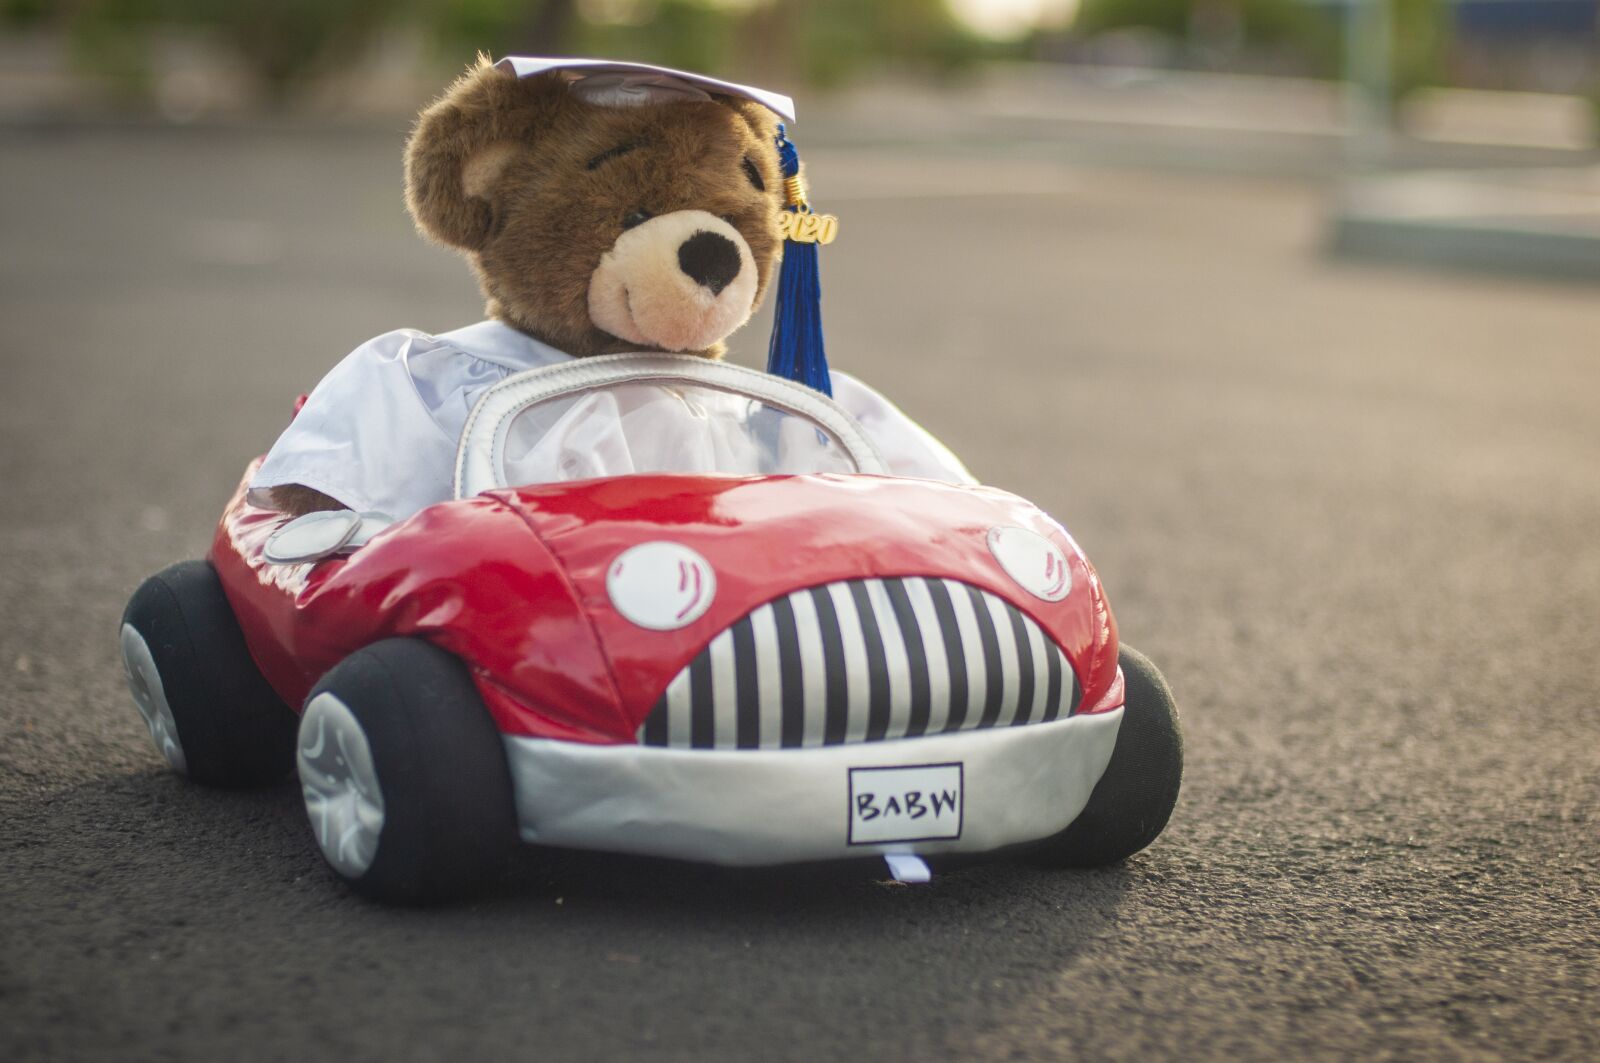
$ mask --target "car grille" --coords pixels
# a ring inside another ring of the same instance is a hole
[[[894,739],[972,729],[1049,722],[1077,711],[1082,689],[1065,655],[1032,619],[996,595],[956,581],[930,578],[893,578],[839,582],[795,592],[761,606],[716,637],[671,683],[638,732],[638,741],[649,746],[704,749],[800,748]]]

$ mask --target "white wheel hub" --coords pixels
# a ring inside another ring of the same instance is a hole
[[[330,692],[319,693],[310,701],[300,723],[297,762],[305,804],[318,844],[329,863],[343,875],[354,880],[366,872],[375,857],[385,818],[385,807],[368,741],[360,724],[347,705]]]
[[[187,762],[179,737],[177,725],[164,691],[162,680],[145,639],[132,625],[124,623],[121,630],[120,643],[130,689],[155,745],[175,772],[187,775]]]

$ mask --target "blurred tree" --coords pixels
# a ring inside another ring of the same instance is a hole
[[[1181,66],[1223,70],[1258,70],[1330,76],[1338,69],[1338,19],[1331,13],[1300,0],[1084,0],[1072,33],[1089,38],[1118,31],[1136,30],[1154,33],[1173,42],[1169,55]]]
[[[1224,26],[1233,26],[1242,44],[1285,44],[1315,50],[1330,30],[1330,19],[1302,0],[1083,0],[1074,30],[1089,35],[1116,29],[1139,28],[1154,30],[1180,40],[1203,39]]]
[[[884,67],[939,74],[966,69],[985,59],[1022,57],[1034,43],[995,43],[978,36],[952,15],[946,0],[0,0],[0,18],[9,24],[54,24],[69,29],[79,53],[97,74],[132,90],[149,81],[151,37],[159,26],[198,29],[232,48],[271,101],[284,101],[300,85],[345,61],[391,23],[415,27],[454,66],[481,49],[496,54],[601,54],[737,75],[761,82],[837,84]],[[1072,35],[1085,38],[1123,29],[1143,29],[1180,43],[1179,57],[1186,65],[1236,70],[1255,50],[1301,56],[1286,68],[1333,76],[1339,70],[1340,5],[1369,0],[1084,0]],[[1397,97],[1437,80],[1446,42],[1447,0],[1389,0],[1395,43],[1390,83]]]
[[[0,0],[0,24],[16,26],[27,26],[47,22],[57,5],[48,0]]]
[[[1188,59],[1212,60],[1201,65],[1239,65],[1241,52],[1253,47],[1287,48],[1299,52],[1307,72],[1330,77],[1340,72],[1344,42],[1344,13],[1349,3],[1369,3],[1373,0],[1164,0],[1084,0],[1073,32],[1084,37],[1132,27],[1155,31],[1187,45]],[[1439,83],[1448,35],[1448,0],[1388,0],[1392,48],[1388,85],[1393,100],[1398,100],[1418,88]],[[1232,57],[1225,54],[1230,32],[1237,42]]]
[[[350,52],[360,50],[404,5],[404,0],[167,0],[196,22],[218,26],[274,101],[281,101],[297,86],[348,59]]]
[[[162,26],[209,30],[233,49],[270,101],[282,102],[294,88],[344,61],[407,6],[407,0],[81,0],[54,4],[56,17],[69,29],[80,57],[99,73],[132,87],[146,77],[151,33]]]
[[[737,49],[737,26],[747,12],[738,7],[713,0],[637,0],[632,4],[616,4],[614,17],[588,19],[578,26],[576,37],[581,53],[647,62],[710,73],[727,72]]]
[[[523,5],[530,9],[526,21],[525,41],[529,51],[544,55],[565,55],[572,37],[577,15],[575,0],[541,0],[535,6]]]
[[[163,0],[82,0],[77,3],[56,3],[51,17],[67,31],[76,62],[93,72],[97,79],[113,87],[122,101],[141,99],[147,95],[151,78],[147,28],[163,19]]]
[[[149,86],[153,43],[165,27],[200,31],[232,49],[271,102],[286,102],[298,87],[344,62],[388,25],[411,25],[452,66],[481,50],[496,54],[599,54],[779,81],[836,84],[884,66],[941,73],[968,68],[984,57],[1020,55],[1020,46],[990,43],[974,35],[951,15],[945,0],[0,0],[0,17],[10,24],[49,21],[68,28],[85,66],[129,91]]]
[[[432,45],[440,52],[453,58],[485,51],[495,55],[515,54],[563,55],[575,52],[580,19],[576,0],[452,0],[444,3],[414,0],[411,5],[417,22]]]
[[[1443,77],[1443,63],[1449,36],[1449,19],[1448,0],[1389,0],[1390,12],[1392,51],[1389,89],[1392,103],[1397,103],[1417,89],[1442,83]]]
[[[918,67],[941,74],[968,67],[983,55],[984,43],[954,19],[944,0],[882,0],[868,5],[850,0],[811,0],[812,11],[803,38],[804,72],[810,82],[837,83],[873,66]]]
[[[952,15],[944,0],[770,0],[753,11],[742,27],[741,52],[764,56],[765,65],[779,69],[788,76],[814,84],[839,84],[875,68],[913,68],[940,74],[967,68],[986,55],[1009,54],[1016,47],[983,42]]]

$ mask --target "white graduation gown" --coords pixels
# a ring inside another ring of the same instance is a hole
[[[350,508],[398,520],[452,496],[456,451],[468,414],[484,391],[513,373],[570,360],[571,356],[492,319],[436,336],[405,328],[379,336],[353,351],[323,379],[271,450],[249,485],[253,493],[285,484],[300,484],[322,492]],[[876,391],[837,369],[831,373],[835,400],[855,418],[880,450],[892,474],[971,484],[974,478],[947,448]]]

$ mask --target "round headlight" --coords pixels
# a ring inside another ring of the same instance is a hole
[[[631,547],[613,561],[607,573],[607,591],[613,605],[621,615],[634,624],[654,630],[674,630],[691,624],[705,613],[711,604],[716,590],[715,573],[708,561],[697,552],[681,544],[669,541],[653,541]]]
[[[1048,602],[1060,601],[1070,593],[1072,584],[1071,574],[1065,553],[1044,536],[1020,527],[1004,526],[991,528],[987,537],[990,550],[1005,572],[1029,594]]]

